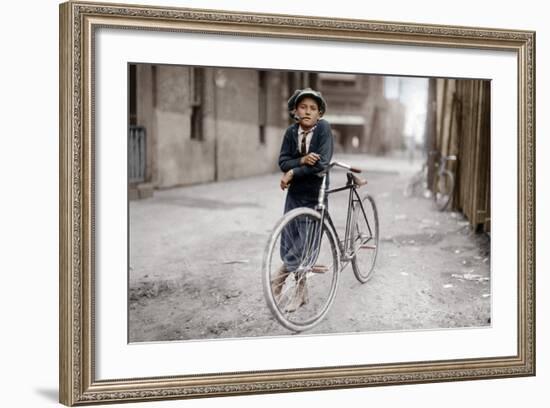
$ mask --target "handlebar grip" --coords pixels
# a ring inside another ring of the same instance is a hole
[[[340,167],[355,173],[360,173],[363,171],[361,170],[353,167],[347,164],[335,161],[332,161],[327,169],[327,171],[334,166]]]

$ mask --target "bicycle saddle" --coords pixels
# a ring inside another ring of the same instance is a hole
[[[352,174],[352,176],[353,182],[358,186],[356,187],[360,187],[367,184],[367,180],[358,176],[354,174]]]

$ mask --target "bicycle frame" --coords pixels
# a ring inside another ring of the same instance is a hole
[[[351,252],[352,230],[355,221],[353,218],[355,205],[359,205],[362,213],[365,218],[370,235],[372,232],[371,227],[356,186],[350,173],[347,174],[347,182],[345,186],[326,191],[326,185],[327,173],[324,174],[319,195],[319,201],[316,210],[321,213],[321,220],[320,225],[324,224],[325,216],[336,236],[340,253],[341,270],[352,260],[355,254]],[[340,239],[338,232],[330,215],[326,207],[325,202],[330,194],[335,193],[349,189],[346,224],[344,236],[344,240]],[[322,230],[318,233],[321,234]]]

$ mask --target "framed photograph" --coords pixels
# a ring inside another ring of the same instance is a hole
[[[69,2],[60,5],[60,402],[67,405],[187,398],[525,376],[535,375],[535,32],[525,31],[129,5]]]

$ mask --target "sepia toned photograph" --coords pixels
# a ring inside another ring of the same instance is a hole
[[[490,80],[456,79],[145,64],[128,64],[128,220],[129,242],[128,299],[129,343],[278,336],[491,327],[491,261]]]

